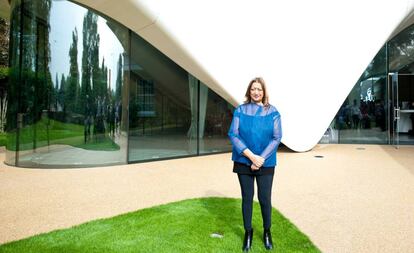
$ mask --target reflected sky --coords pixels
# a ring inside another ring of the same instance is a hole
[[[50,14],[50,25],[51,23],[49,39],[51,50],[51,59],[50,68],[53,84],[56,85],[56,74],[58,75],[59,81],[59,87],[62,74],[64,74],[66,78],[69,73],[69,51],[72,40],[72,33],[76,28],[78,32],[78,59],[79,73],[81,73],[82,53],[83,48],[82,43],[83,37],[82,30],[84,17],[87,11],[85,8],[77,5],[68,1],[52,1],[52,6]],[[117,76],[117,65],[119,57],[119,54],[123,54],[124,50],[121,44],[111,30],[106,24],[106,20],[98,16],[98,32],[100,36],[99,61],[99,66],[101,66],[103,58],[105,58],[105,64],[111,72],[111,89],[115,91],[115,85]]]

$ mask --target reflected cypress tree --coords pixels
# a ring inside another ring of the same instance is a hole
[[[105,132],[104,121],[108,103],[107,80],[108,70],[105,64],[105,59],[102,60],[101,67],[99,64],[99,55],[100,37],[98,33],[98,25],[97,27],[98,16],[89,11],[84,15],[83,26],[83,41],[82,64],[81,68],[82,70],[81,86],[80,91],[80,101],[85,117],[85,122],[90,122],[92,116],[94,125],[93,132],[96,134],[101,134]],[[89,129],[89,123],[85,123],[85,128]],[[88,138],[88,134],[85,134],[85,142]]]
[[[122,56],[120,53],[117,65],[117,75],[116,84],[115,89],[116,87],[115,96],[115,101],[121,101],[121,97],[123,76]]]
[[[73,113],[75,112],[82,113],[82,107],[77,102],[78,93],[79,87],[79,74],[77,56],[78,58],[78,47],[77,49],[78,41],[78,35],[76,27],[72,34],[72,42],[70,47],[69,54],[70,64],[69,75],[66,81],[64,100],[65,108],[65,112],[68,113],[68,112]]]
[[[82,64],[81,68],[82,70],[81,86],[80,95],[80,103],[84,111],[85,116],[92,114],[96,109],[95,103],[96,97],[92,90],[92,79],[94,82],[97,78],[99,66],[99,41],[100,39],[97,30],[97,16],[91,12],[89,10],[85,15],[83,22],[83,41]]]
[[[61,108],[65,115],[66,110],[65,103],[65,97],[66,83],[66,79],[64,75],[65,74],[62,74],[60,82],[60,88],[58,92],[58,102],[61,107]]]
[[[98,75],[97,86],[97,94],[101,97],[106,99],[104,100],[108,99],[108,95],[107,90],[108,85],[107,81],[108,71],[107,67],[105,65],[105,59],[103,58],[100,70]]]
[[[55,80],[55,86],[53,90],[53,98],[51,102],[53,103],[53,111],[57,112],[58,110],[58,103],[59,87],[59,82],[58,73],[56,73]]]
[[[90,46],[91,56],[92,78],[92,88],[93,96],[96,100],[97,97],[102,95],[102,72],[99,65],[99,51],[100,37],[98,33],[97,32],[97,16],[93,14],[94,20],[93,18],[93,22],[91,25],[90,35],[92,34],[91,38],[92,38]]]

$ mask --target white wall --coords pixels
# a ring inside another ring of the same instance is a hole
[[[283,137],[282,142],[294,151],[305,151],[311,149],[318,142],[348,94],[362,73],[381,47],[391,35],[409,24],[409,14],[413,11],[414,0],[350,0],[346,1],[308,0],[271,1],[267,0],[197,0],[193,1],[175,0],[125,0],[121,1],[105,0],[77,0],[83,4],[89,6],[117,20],[147,40],[161,51],[233,104],[241,103],[248,82],[255,76],[262,76],[268,84],[271,103],[275,105],[282,115]]]

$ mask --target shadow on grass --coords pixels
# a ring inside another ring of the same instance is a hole
[[[110,218],[93,221],[67,229],[58,230],[9,243],[0,246],[0,252],[204,252],[241,252],[242,237],[244,233],[241,216],[241,199],[221,198],[199,198],[181,201],[144,209]],[[275,252],[320,252],[312,243],[307,236],[302,233],[290,222],[274,209],[272,231],[276,248]],[[267,252],[262,245],[261,230],[262,225],[259,204],[254,203],[253,228],[257,229],[254,235],[252,252]],[[209,235],[215,232],[222,234],[223,238],[214,238]]]

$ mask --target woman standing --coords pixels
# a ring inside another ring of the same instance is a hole
[[[233,172],[237,173],[241,188],[242,198],[242,210],[245,233],[243,244],[243,251],[249,251],[251,247],[253,235],[252,222],[252,213],[254,190],[254,181],[256,178],[258,190],[258,198],[260,203],[264,229],[263,238],[265,248],[269,250],[273,248],[272,238],[270,233],[271,221],[271,196],[274,171],[276,164],[276,151],[281,140],[282,135],[280,115],[276,108],[269,104],[264,80],[259,77],[251,80],[245,94],[246,99],[245,103],[236,108],[234,113],[232,122],[228,134],[233,146],[232,159],[234,162]]]

